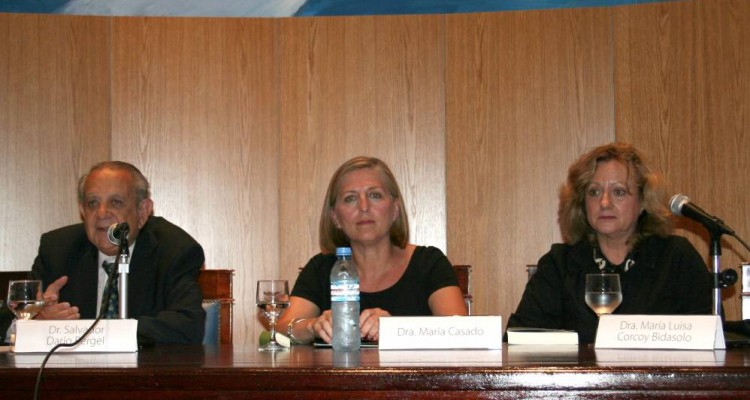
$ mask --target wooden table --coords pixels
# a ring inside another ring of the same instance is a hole
[[[45,370],[39,398],[44,399],[246,399],[256,398],[286,400],[291,399],[470,399],[566,398],[627,399],[638,397],[671,398],[750,398],[750,349],[744,348],[721,351],[595,351],[590,346],[546,347],[510,346],[498,351],[382,351],[367,349],[355,354],[335,353],[331,350],[299,346],[288,352],[272,354],[258,352],[255,347],[221,346],[162,346],[147,348],[132,354],[55,354]],[[0,399],[30,399],[43,355],[15,354],[6,352],[0,353]]]

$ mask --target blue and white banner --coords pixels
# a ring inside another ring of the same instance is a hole
[[[0,12],[11,13],[37,13],[112,16],[162,16],[205,17],[273,17],[371,15],[460,13],[541,9],[595,7],[603,7],[632,4],[673,1],[677,0],[0,0]]]

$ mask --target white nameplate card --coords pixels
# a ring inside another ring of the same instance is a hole
[[[378,349],[383,350],[434,349],[502,349],[502,316],[427,316],[425,317],[381,317],[380,320]]]
[[[682,349],[703,350],[726,349],[720,316],[710,315],[601,315],[599,322],[595,344],[595,348],[632,349]]]
[[[15,353],[46,353],[59,343],[72,343],[79,339],[94,322],[94,320],[16,320]],[[86,337],[78,345],[71,347],[61,347],[55,352],[137,352],[137,319],[102,319]]]

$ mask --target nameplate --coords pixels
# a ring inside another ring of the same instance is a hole
[[[614,315],[601,315],[599,322],[595,344],[595,348],[629,349],[681,349],[704,350],[722,349],[726,348],[720,317],[713,315]]]
[[[96,320],[17,320],[14,353],[46,353],[59,343],[72,343],[79,339]],[[72,347],[61,347],[55,352],[137,352],[137,319],[102,319],[94,328],[80,343]]]
[[[436,349],[502,349],[502,316],[428,316],[426,317],[380,317],[379,342],[378,349],[383,350]]]

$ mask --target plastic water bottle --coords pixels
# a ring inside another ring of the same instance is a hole
[[[337,259],[330,274],[331,290],[331,305],[333,324],[332,346],[334,350],[352,351],[360,349],[360,330],[359,325],[360,305],[359,280],[357,268],[352,259],[350,247],[337,247],[336,252]]]

